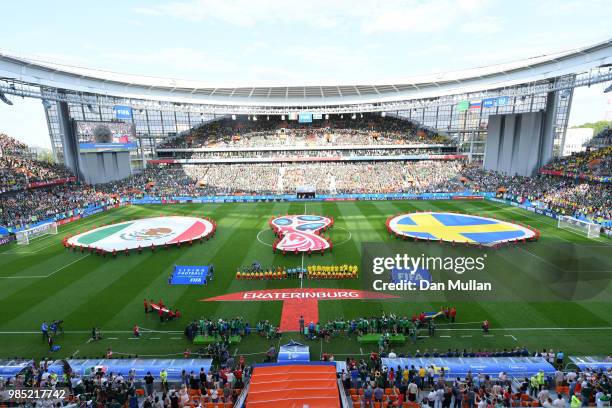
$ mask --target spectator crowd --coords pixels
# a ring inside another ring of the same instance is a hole
[[[277,116],[262,117],[258,119],[239,117],[235,119],[226,118],[205,124],[186,134],[161,143],[158,148],[244,148],[290,146],[294,147],[311,146],[342,146],[355,145],[425,143],[432,144],[449,144],[450,140],[446,137],[417,127],[413,122],[389,116],[383,117],[378,114],[359,114],[353,118],[349,115],[335,115],[330,119],[315,120],[311,123],[298,123],[294,121],[287,121]]]
[[[556,171],[573,175],[581,175],[589,177],[608,177],[612,176],[612,146],[608,146],[600,149],[577,153],[556,159],[543,167],[543,170]]]
[[[612,371],[567,369],[563,366],[564,352],[545,349],[541,352],[531,352],[524,346],[503,354],[511,356],[532,356],[544,358],[556,367],[554,374],[545,374],[541,371],[529,377],[514,377],[503,371],[493,375],[468,371],[466,375],[455,376],[438,366],[385,364],[384,358],[409,357],[393,352],[373,352],[357,357],[348,356],[342,361],[337,376],[353,408],[390,407],[431,408],[515,407],[578,408],[584,406],[609,406],[612,390],[610,382]],[[134,369],[122,374],[97,367],[89,373],[80,375],[73,372],[67,361],[63,363],[63,374],[59,375],[49,369],[50,361],[45,359],[31,365],[14,377],[0,378],[0,397],[6,400],[10,389],[33,388],[64,388],[68,390],[66,398],[46,401],[50,406],[79,407],[137,408],[230,407],[236,403],[250,380],[252,368],[243,355],[229,355],[209,369],[182,370],[179,378],[170,380],[165,369],[154,375],[150,372],[138,375]],[[446,353],[431,353],[431,356],[468,358],[503,356],[497,353],[450,350]],[[265,354],[265,360],[269,361],[277,354],[273,346]],[[334,362],[334,355],[325,352],[320,356],[323,361]]]
[[[0,194],[11,191],[25,190],[31,183],[47,182],[59,179],[65,179],[74,175],[64,166],[57,164],[33,159],[31,154],[27,146],[21,142],[4,134],[0,134]]]
[[[612,220],[612,183],[541,174],[531,177],[511,176],[483,170],[462,160],[360,161],[307,162],[235,164],[169,164],[151,165],[147,169],[124,180],[92,186],[72,182],[37,188],[26,188],[32,182],[50,182],[72,176],[69,170],[60,165],[38,161],[19,154],[28,147],[5,135],[0,135],[1,154],[0,159],[0,226],[17,227],[50,218],[63,218],[75,215],[92,205],[114,204],[122,198],[132,198],[147,195],[161,197],[186,196],[264,194],[294,194],[300,188],[314,189],[319,194],[366,193],[380,193],[483,192],[497,192],[499,197],[519,203],[530,202],[542,208],[569,215],[583,216],[601,222]],[[193,135],[167,141],[182,146],[201,145],[207,141],[227,138],[233,147],[250,138],[236,137],[236,132],[274,132],[273,138],[282,137],[296,137],[321,141],[325,143],[344,140],[348,143],[362,143],[369,138],[405,140],[406,136],[431,139],[431,135],[424,136],[408,121],[368,114],[362,118],[323,120],[318,127],[273,119],[256,121],[223,119],[194,130]],[[552,161],[545,169],[564,172],[579,172],[595,176],[609,175],[612,164],[612,146]]]
[[[58,215],[74,214],[91,205],[115,204],[120,197],[131,198],[146,195],[162,197],[251,194],[294,194],[299,187],[312,187],[320,194],[361,193],[396,193],[461,192],[469,190],[476,192],[497,192],[500,197],[520,203],[528,200],[544,208],[570,215],[582,215],[599,221],[612,219],[612,184],[546,175],[537,175],[533,177],[509,176],[484,170],[461,161],[445,161],[340,162],[330,163],[245,164],[171,165],[152,166],[138,174],[120,181],[92,186],[71,183],[43,188],[5,192],[0,203],[0,225],[15,227]]]

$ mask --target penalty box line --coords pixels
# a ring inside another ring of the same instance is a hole
[[[92,254],[87,254],[59,268],[47,275],[27,276],[0,276],[0,279],[42,279],[47,278],[64,269],[72,265],[81,260],[86,258]]]
[[[41,335],[41,331],[0,331],[0,335],[11,335],[34,334]],[[131,334],[134,332],[131,330],[102,330],[102,334]],[[66,330],[62,332],[65,334],[91,334],[91,330]],[[165,334],[172,334],[183,333],[183,331],[149,331],[151,332]]]
[[[44,240],[51,238],[58,237],[56,236],[69,233],[74,230],[78,230],[84,227],[90,226],[95,224],[100,221],[97,217],[96,219],[83,219],[77,220],[73,223],[63,224],[67,227],[60,232],[58,225],[58,235],[46,235],[32,238],[30,241],[34,244],[40,243]],[[36,246],[35,250],[27,251],[18,251],[15,249],[10,249],[6,251],[0,252],[0,254],[12,255],[23,254],[34,254],[39,252],[49,247],[58,244],[55,242],[53,242],[40,248]],[[113,215],[111,224],[122,217],[114,217]],[[79,221],[83,220],[83,222]],[[36,240],[36,242],[32,241]]]

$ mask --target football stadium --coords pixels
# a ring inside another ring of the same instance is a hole
[[[597,131],[575,151],[567,153],[573,129],[568,125],[575,91],[596,86],[609,93],[612,82],[612,40],[506,62],[458,70],[440,63],[438,73],[423,73],[397,81],[315,83],[306,78],[285,84],[204,82],[146,75],[126,69],[124,73],[0,51],[0,103],[9,116],[21,99],[42,102],[51,151],[44,161],[29,143],[5,133],[0,138],[0,406],[156,407],[405,407],[549,407],[610,406],[612,356],[612,121]]]

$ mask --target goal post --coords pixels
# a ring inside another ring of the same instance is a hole
[[[574,217],[559,215],[558,218],[558,228],[563,229],[570,230],[580,234],[585,235],[589,238],[596,238],[600,236],[600,231],[601,225],[587,221],[581,220]]]
[[[16,238],[17,245],[28,245],[31,239],[42,236],[47,235],[57,235],[58,231],[56,222],[50,222],[38,226],[16,232],[15,234]]]

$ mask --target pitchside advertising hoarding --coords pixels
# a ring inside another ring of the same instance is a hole
[[[119,121],[115,122],[105,121],[76,121],[75,124],[77,137],[79,142],[79,152],[121,151],[128,151],[137,148],[135,133],[135,128],[133,124]]]

